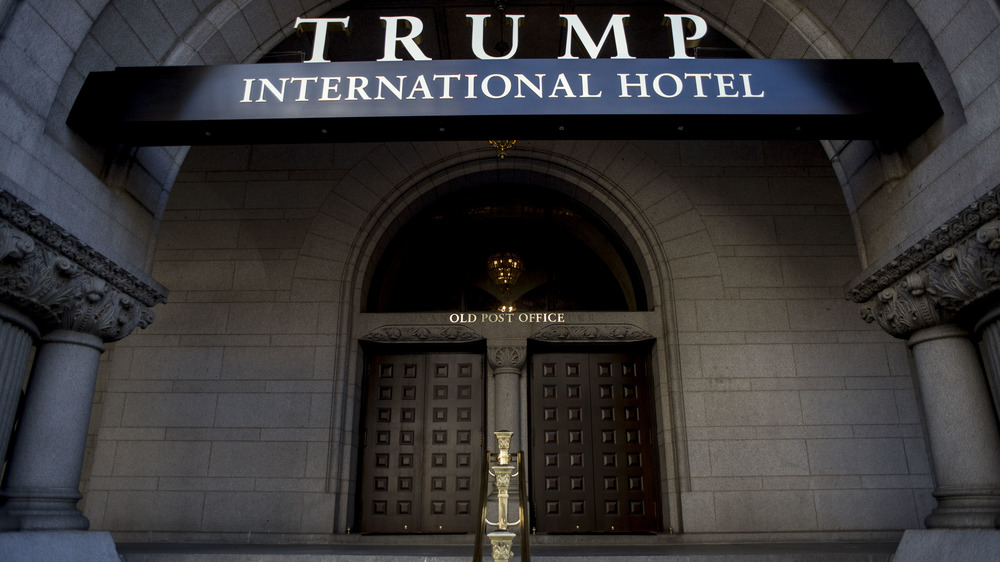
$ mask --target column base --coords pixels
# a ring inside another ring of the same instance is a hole
[[[63,562],[121,562],[110,534],[105,532],[71,531],[32,531],[30,532],[0,532],[0,560],[15,560],[25,562],[49,562],[57,560]]]
[[[997,523],[1000,519],[1000,490],[950,490],[937,489],[933,494],[938,501],[938,505],[925,520],[925,526],[930,529],[981,529],[990,530],[998,528]]]
[[[893,558],[893,562],[937,562],[949,560],[967,562],[994,562],[1000,549],[1000,530],[906,530]]]
[[[89,520],[77,509],[76,504],[82,498],[78,490],[13,490],[9,489],[4,491],[3,496],[6,501],[0,509],[0,529],[12,529],[11,524],[16,521],[16,530],[25,531],[86,531],[89,527]]]

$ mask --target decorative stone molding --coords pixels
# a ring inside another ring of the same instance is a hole
[[[382,326],[359,339],[365,341],[383,343],[423,343],[446,342],[469,342],[483,340],[482,336],[462,325],[443,325],[439,326]]]
[[[905,251],[901,255],[884,266],[867,279],[849,291],[846,297],[856,303],[865,303],[884,290],[892,286],[909,274],[934,260],[936,256],[949,248],[965,241],[985,224],[1000,216],[1000,188],[990,191],[960,213],[945,223],[928,236]]]
[[[888,284],[870,279],[850,292],[847,297],[857,302],[863,302],[871,287],[883,287],[860,310],[861,317],[868,322],[878,322],[883,329],[896,337],[904,337],[916,330],[949,322],[966,307],[1000,290],[1000,221],[977,223],[977,217],[982,218],[983,214],[969,210],[952,220],[938,231],[941,235],[923,248],[926,253],[932,248],[939,251],[921,263],[911,267],[909,260],[926,255],[915,251],[905,254],[906,272],[900,269],[894,273],[901,276]],[[995,215],[997,206],[995,198],[980,205]],[[881,270],[876,276],[889,274]]]
[[[93,334],[108,342],[123,338],[137,327],[145,327],[153,321],[153,312],[148,308],[167,299],[163,292],[144,283],[71,235],[7,192],[0,190],[0,299],[26,314],[44,332],[61,329]]]
[[[656,338],[637,326],[626,324],[591,325],[576,325],[558,324],[548,326],[535,333],[531,338],[536,341],[553,342],[635,342],[651,340]]]
[[[527,350],[526,345],[506,345],[504,346],[489,346],[487,352],[487,359],[490,365],[495,372],[506,371],[515,371],[519,373],[525,362],[527,355]]]

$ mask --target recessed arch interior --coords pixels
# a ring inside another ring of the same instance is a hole
[[[518,168],[473,172],[446,180],[408,205],[405,212],[394,218],[374,247],[362,283],[362,305],[365,312],[402,312],[494,308],[506,295],[488,279],[485,259],[496,252],[512,251],[522,256],[526,263],[522,281],[508,293],[522,308],[539,309],[626,311],[648,310],[653,302],[649,270],[640,266],[642,252],[619,217],[568,179]]]
[[[548,189],[520,184],[487,184],[471,187],[437,201],[407,223],[390,242],[377,265],[367,305],[368,312],[409,312],[437,310],[491,310],[503,305],[532,310],[580,310],[633,311],[647,308],[637,267],[620,240],[596,216],[572,200]],[[517,256],[519,276],[505,289],[488,276],[487,259],[501,253]]]

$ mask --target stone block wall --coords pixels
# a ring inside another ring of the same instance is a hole
[[[918,527],[932,505],[930,469],[906,349],[900,342],[859,322],[855,308],[843,300],[843,286],[860,268],[849,222],[835,181],[819,152],[783,143],[681,143],[679,167],[668,169],[680,194],[667,195],[675,215],[656,226],[663,237],[674,236],[678,247],[664,239],[674,285],[690,479],[682,497],[682,515],[686,532],[734,532],[893,529]],[[650,213],[665,204],[650,202]]]
[[[467,149],[458,144],[313,147],[235,147],[194,150],[178,176],[187,151],[169,146],[120,150],[91,146],[66,128],[65,119],[87,73],[120,65],[215,64],[254,61],[285,35],[296,15],[318,15],[341,2],[313,0],[0,1],[0,185],[116,263],[139,275],[150,271],[174,292],[152,328],[110,348],[95,406],[94,441],[87,464],[87,512],[98,528],[174,530],[187,533],[230,530],[221,512],[238,512],[244,528],[311,534],[335,527],[331,493],[349,486],[351,475],[329,438],[339,361],[329,341],[338,334],[346,255],[368,213],[411,172]],[[886,529],[917,525],[928,508],[930,479],[905,352],[899,343],[859,323],[841,296],[843,284],[869,266],[878,267],[999,183],[1000,9],[994,0],[677,0],[678,7],[704,15],[750,53],[763,57],[889,58],[920,63],[942,102],[944,119],[908,146],[862,141],[826,143],[827,159],[812,148],[781,143],[534,143],[531,147],[607,178],[641,208],[672,274],[659,305],[670,305],[680,363],[685,415],[677,437],[686,454],[678,483],[687,531],[753,531],[759,525],[788,530]],[[296,457],[287,464],[257,459],[260,454]],[[280,514],[278,527],[254,514]]]
[[[669,277],[656,300],[674,346],[680,370],[661,374],[661,380],[680,379],[684,420],[669,440],[685,450],[676,481],[663,481],[680,499],[683,530],[688,533],[878,532],[917,528],[932,505],[930,470],[905,346],[859,320],[855,306],[844,300],[844,284],[860,270],[849,218],[835,178],[817,142],[522,142],[504,164],[545,170],[547,160],[608,182],[642,211],[643,228],[665,258]],[[490,149],[471,143],[414,144],[193,148],[171,197],[154,264],[154,275],[171,290],[170,303],[157,308],[157,323],[112,347],[103,372],[91,468],[87,475],[85,512],[95,526],[126,538],[149,534],[184,538],[241,534],[314,538],[350,525],[349,510],[338,495],[352,492],[351,449],[330,438],[339,422],[337,383],[352,375],[336,345],[341,310],[359,311],[358,302],[342,302],[350,247],[374,227],[368,216],[390,192],[439,162],[481,156]]]
[[[330,451],[331,408],[335,374],[332,335],[337,311],[333,286],[312,290],[313,277],[340,277],[336,266],[315,274],[300,270],[308,260],[307,232],[326,193],[314,194],[311,167],[317,167],[323,147],[299,151],[309,156],[296,163],[279,149],[253,148],[264,156],[251,158],[249,146],[205,150],[212,155],[202,162],[194,154],[180,178],[180,186],[163,226],[153,274],[171,287],[170,304],[159,308],[155,326],[111,348],[108,368],[103,372],[100,419],[85,511],[95,527],[121,532],[204,533],[323,534],[333,532],[335,509],[330,488],[330,467],[343,453]]]

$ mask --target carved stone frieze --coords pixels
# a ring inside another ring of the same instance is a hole
[[[144,327],[153,321],[152,304],[165,301],[165,294],[146,284],[111,262],[5,191],[0,191],[0,299],[28,315],[43,332],[60,329],[91,333],[108,342],[121,339],[138,327]]]
[[[939,251],[883,288],[862,306],[860,314],[868,322],[878,322],[883,329],[896,337],[904,337],[917,330],[951,321],[966,307],[1000,290],[1000,221],[990,221],[974,229],[969,227],[976,222],[969,213],[964,213],[962,217],[951,222],[951,227],[939,229],[953,233],[963,232],[964,236],[944,247],[933,245]],[[848,297],[858,302],[868,291],[859,287],[849,292]]]
[[[637,326],[626,324],[591,325],[578,325],[556,324],[545,327],[533,334],[531,339],[548,342],[634,342],[651,340],[656,338]]]
[[[469,342],[483,339],[481,335],[462,325],[444,325],[440,326],[383,326],[376,329],[361,338],[362,341],[385,343],[422,343],[445,342]]]
[[[501,346],[489,346],[487,352],[487,360],[494,371],[509,370],[514,370],[519,371],[524,364],[527,356],[527,349],[525,345],[505,345]]]
[[[945,250],[966,240],[974,233],[981,231],[983,226],[1000,216],[1000,189],[995,189],[990,191],[928,236],[905,251],[848,292],[848,298],[857,303],[865,303],[882,291],[895,284],[910,273],[924,266]]]

